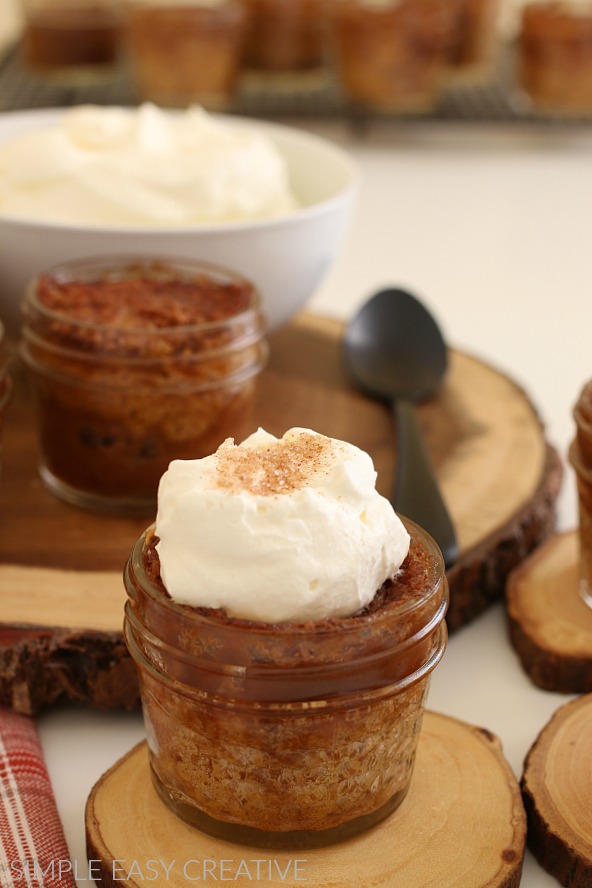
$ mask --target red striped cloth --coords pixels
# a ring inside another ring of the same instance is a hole
[[[34,720],[0,708],[0,885],[10,888],[70,888],[75,885],[67,846]]]

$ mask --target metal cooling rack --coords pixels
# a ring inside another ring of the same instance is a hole
[[[29,72],[23,64],[19,46],[15,45],[7,51],[0,60],[0,111],[69,106],[84,103],[104,105],[136,105],[139,99],[127,70],[122,66],[110,80],[90,85],[59,85]],[[351,116],[351,112],[340,97],[336,84],[328,78],[323,82],[305,89],[275,90],[246,83],[239,90],[230,112],[246,116],[263,117],[320,117]],[[525,118],[510,101],[511,85],[509,66],[502,55],[502,61],[493,72],[491,78],[481,86],[474,85],[451,88],[442,94],[437,106],[431,113],[421,116],[421,120],[509,121]]]

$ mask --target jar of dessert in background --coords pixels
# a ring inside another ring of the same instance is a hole
[[[4,326],[0,320],[0,442],[3,434],[6,408],[9,402],[12,390],[12,380],[10,372],[11,349],[6,342]]]
[[[575,117],[592,114],[592,0],[581,0],[577,4],[571,0],[531,0],[523,8],[519,26],[516,51],[516,77],[518,93],[514,100],[517,105],[544,114]]]
[[[498,28],[500,12],[500,0],[447,0],[451,3],[456,3],[456,21],[452,35],[452,40],[448,55],[447,72],[447,79],[450,85],[475,83],[487,80],[491,75],[499,46],[499,37]]]
[[[120,58],[121,40],[121,0],[21,0],[24,25],[22,46],[25,65],[33,72],[59,81],[84,84],[116,75]]]
[[[329,14],[331,51],[336,75],[345,99],[354,107],[382,113],[423,113],[431,111],[436,105],[443,84],[453,32],[456,22],[455,4],[438,0],[334,0]]]
[[[125,34],[132,74],[142,99],[152,101],[163,106],[178,107],[197,102],[209,109],[221,110],[230,105],[237,87],[246,21],[246,15],[240,0],[127,0],[125,15]]]
[[[583,387],[573,411],[576,427],[576,435],[569,449],[569,460],[575,471],[578,495],[579,529],[579,591],[584,601],[592,608],[592,379]]]
[[[248,281],[231,272],[202,263],[180,260],[151,260],[118,258],[67,263],[37,277],[30,286],[25,301],[21,350],[34,397],[40,447],[40,474],[47,487],[60,498],[80,506],[115,511],[154,510],[159,479],[173,458],[191,459],[212,453],[227,436],[241,438],[250,431],[257,376],[264,366],[267,352],[259,293]]]
[[[241,0],[247,15],[247,27],[243,59],[244,74],[255,78],[259,86],[267,82],[273,86],[283,83],[305,85],[307,81],[312,85],[321,80],[326,72],[327,52],[326,15],[330,0]]]
[[[311,848],[337,842],[363,832],[384,819],[400,805],[409,790],[431,674],[444,654],[447,636],[444,618],[448,601],[448,587],[441,554],[430,536],[408,521],[411,549],[400,571],[379,590],[366,608],[352,616],[308,621],[267,623],[227,616],[223,609],[186,606],[171,598],[162,583],[153,527],[137,541],[126,568],[125,640],[138,670],[153,782],[164,803],[181,818],[205,832],[228,841],[267,848]]]

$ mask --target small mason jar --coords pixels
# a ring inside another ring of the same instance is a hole
[[[429,112],[435,107],[443,84],[453,32],[456,22],[456,4],[437,0],[334,0],[329,17],[333,66],[344,97],[352,107],[380,113],[411,114]]]
[[[369,607],[350,617],[301,623],[269,624],[227,617],[223,611],[189,607],[172,601],[161,583],[153,528],[138,540],[126,567],[125,639],[138,671],[153,783],[165,804],[182,819],[209,834],[231,841],[264,848],[318,847],[356,835],[382,820],[400,805],[409,789],[431,672],[443,655],[447,637],[444,619],[449,595],[442,557],[433,540],[417,526],[405,522],[412,538],[409,556],[398,575],[382,587]]]
[[[500,11],[500,0],[454,0],[457,5],[456,21],[447,63],[447,84],[465,84],[481,82],[491,76],[495,57],[499,42],[498,31],[498,22]]]
[[[327,42],[326,37],[326,14],[330,0],[241,0],[247,14],[247,27],[243,63],[247,72],[259,74],[263,78],[271,78],[272,85],[279,80],[289,84],[290,80],[302,84],[305,80],[323,73],[326,63]]]
[[[77,505],[119,511],[154,510],[158,483],[172,458],[199,458],[212,453],[227,436],[241,439],[250,432],[256,380],[268,355],[259,292],[242,277],[208,264],[177,259],[159,260],[119,258],[73,262],[59,266],[33,280],[25,299],[21,349],[35,399],[40,443],[40,474],[47,487],[58,496]]]
[[[517,79],[520,92],[518,99],[536,112],[567,117],[590,116],[592,112],[592,0],[586,0],[575,3],[571,0],[529,0],[522,10],[517,43]]]
[[[142,98],[164,106],[181,107],[193,103],[198,103],[209,109],[222,110],[231,104],[238,84],[246,19],[245,11],[238,0],[126,0],[125,31],[132,72]]]
[[[583,387],[573,411],[573,415],[576,423],[576,436],[569,449],[569,460],[575,471],[578,495],[579,513],[579,591],[583,600],[592,608],[592,379]]]
[[[120,0],[21,0],[24,20],[23,43],[24,60],[27,67],[40,75],[65,82],[86,83],[115,75],[120,54],[121,32]]]

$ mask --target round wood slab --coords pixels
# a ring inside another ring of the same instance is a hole
[[[579,547],[577,531],[555,534],[509,575],[507,586],[507,610],[510,638],[525,670],[535,684],[543,689],[565,693],[586,693],[592,691],[592,609],[585,604],[578,591]]]
[[[165,879],[163,865],[171,865],[166,883],[175,888],[204,873],[204,866],[220,879],[222,861],[226,861],[226,877],[238,885],[253,884],[256,860],[265,876],[260,880],[293,887],[305,881],[317,888],[358,888],[372,885],[390,888],[512,888],[519,885],[526,839],[526,823],[519,786],[502,754],[499,741],[488,732],[444,715],[426,712],[410,792],[400,808],[384,822],[363,835],[334,846],[310,851],[262,851],[219,841],[186,825],[167,809],[151,785],[146,744],[141,744],[114,765],[93,788],[86,807],[87,856],[105,885],[132,888],[142,885],[151,862]]]
[[[19,378],[6,417],[0,491],[0,703],[27,714],[54,703],[78,702],[100,709],[137,705],[137,685],[134,668],[126,653],[121,633],[124,593],[121,574],[132,545],[154,516],[122,517],[86,512],[58,500],[44,488],[38,476],[36,434],[30,405]],[[457,564],[448,571],[451,599],[447,620],[451,633],[465,625],[503,595],[507,573],[553,532],[562,472],[559,457],[547,443],[537,414],[524,391],[503,373],[469,355],[452,350],[449,373],[437,396],[419,407],[419,419],[458,533],[460,552]],[[392,486],[396,461],[396,440],[390,408],[355,391],[346,376],[341,362],[341,323],[305,314],[271,337],[271,360],[261,376],[253,427],[260,425],[280,436],[290,426],[304,426],[353,443],[370,452],[377,467],[379,491],[388,496]]]
[[[592,884],[592,768],[590,739],[592,735],[592,695],[588,694],[566,704],[557,711],[535,741],[527,756],[521,786],[528,817],[528,843],[533,853],[545,869],[567,888],[589,888]]]

